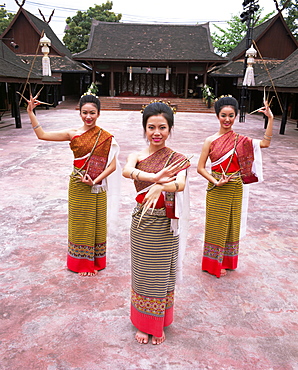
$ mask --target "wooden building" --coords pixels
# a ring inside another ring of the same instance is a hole
[[[272,86],[272,82],[274,85],[275,91],[271,90],[271,95],[275,95],[278,94],[278,101],[276,96],[275,99],[275,106],[282,105],[282,119],[279,133],[284,134],[287,121],[287,118],[296,119],[298,128],[298,48],[292,54],[276,67],[270,70],[270,75],[265,71],[256,78],[255,84],[254,88],[262,91],[264,86]]]
[[[33,90],[35,86],[56,86],[60,83],[54,77],[48,76],[42,76],[39,70],[33,67],[31,68],[30,64],[20,58],[12,51],[0,40],[0,122],[2,115],[6,112],[11,112],[11,116],[15,118],[15,123],[17,128],[21,128],[21,122],[19,102],[20,102],[20,96],[16,91],[22,92],[22,87],[25,85],[30,75],[30,81]]]
[[[115,96],[136,96],[187,97],[199,96],[201,91],[200,87],[207,82],[207,74],[212,67],[225,63],[226,59],[214,53],[208,23],[194,26],[184,25],[112,23],[107,22],[93,21],[88,47],[85,51],[73,55],[73,59],[89,65],[93,72],[93,80],[99,87],[100,95]]]
[[[276,68],[298,48],[298,43],[292,34],[285,22],[281,13],[279,11],[275,16],[253,29],[253,40],[257,46],[253,46],[258,52],[253,66],[255,78],[268,70],[270,74],[271,68]],[[244,62],[246,50],[246,39],[245,37],[227,57],[229,60],[226,64],[214,69],[209,74],[211,84],[213,85],[217,96],[231,94],[240,100],[240,95],[244,73]],[[259,108],[262,103],[263,97],[263,87],[250,86],[248,89],[247,103],[246,112]],[[274,103],[273,108],[275,114],[282,114],[278,104]],[[271,86],[270,80],[266,86]]]
[[[42,98],[50,103],[57,104],[59,100],[66,96],[75,94],[79,96],[84,92],[86,75],[88,76],[88,70],[79,63],[73,60],[70,52],[63,44],[52,30],[49,24],[36,17],[21,7],[7,28],[0,37],[5,46],[18,57],[25,64],[36,70],[42,76],[42,60],[43,54],[39,45],[41,37],[45,32],[47,38],[50,39],[51,43],[49,56],[51,65],[52,83],[48,83],[42,94]],[[33,82],[30,78],[28,82]]]

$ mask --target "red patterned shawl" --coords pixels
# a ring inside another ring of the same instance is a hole
[[[143,171],[151,173],[156,173],[163,169],[168,160],[170,156],[174,151],[168,147],[164,147],[141,161],[136,165],[136,168]],[[141,181],[134,181],[135,185],[137,192],[138,192],[152,184],[151,182]],[[172,163],[179,159],[186,159],[186,157],[182,154],[175,152],[172,157],[168,164]]]
[[[253,148],[252,139],[248,137],[239,134],[236,147],[236,152],[242,176],[243,182],[246,183],[254,182],[258,181],[257,177],[252,173],[252,167],[254,160],[254,152]],[[215,140],[211,143],[210,147],[209,156],[212,163],[218,160],[231,150],[234,148],[235,140],[237,135],[234,131],[230,131]]]
[[[93,180],[105,169],[107,162],[112,140],[112,135],[108,132],[104,130],[97,126],[87,131],[80,135],[76,136],[72,139],[70,143],[70,147],[73,152],[75,158],[74,161],[74,165],[79,168],[83,168],[90,175]],[[101,132],[95,149],[90,159],[88,161],[88,154],[91,153],[93,147],[97,139],[100,129]]]

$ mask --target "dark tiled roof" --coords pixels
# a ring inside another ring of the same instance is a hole
[[[100,60],[127,61],[131,60],[158,61],[200,61],[221,62],[226,60],[226,59],[214,53],[210,35],[209,24],[191,26],[185,25],[143,24],[137,24],[93,21],[88,48],[83,52],[72,55],[75,60]]]
[[[215,68],[214,69],[210,74],[211,76],[216,77],[242,77],[244,72],[244,59],[240,59],[235,61],[231,61],[227,63],[222,66]],[[262,60],[256,60],[254,65],[253,65],[255,77],[256,76],[260,74],[265,70],[265,66]],[[277,60],[268,60],[267,59],[266,64],[267,69],[270,69],[281,63],[283,61]]]
[[[66,56],[63,57],[59,56],[53,56],[49,55],[50,59],[50,63],[52,72],[56,72],[61,73],[70,72],[74,73],[75,72],[80,72],[82,73],[87,72],[86,68],[85,68],[79,63],[73,60]],[[41,72],[42,66],[42,56],[38,55],[35,60],[34,66]],[[22,58],[32,62],[35,57],[31,55],[25,56],[27,55],[22,55]]]
[[[12,51],[0,40],[0,77],[6,79],[8,83],[10,79],[15,79],[26,80],[29,74],[30,73],[30,80],[40,80],[40,82],[49,82],[54,83],[58,81],[55,78],[51,77],[43,77],[38,70],[34,68],[30,71],[30,64],[27,64],[25,60],[24,61]]]
[[[289,88],[298,88],[298,48],[292,54],[276,67],[270,70],[270,76],[273,82],[276,87]],[[269,77],[267,73],[264,73],[256,78],[256,85],[259,86],[270,85],[272,84]]]

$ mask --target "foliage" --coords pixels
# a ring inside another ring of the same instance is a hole
[[[3,33],[8,26],[12,19],[13,19],[14,15],[13,13],[9,13],[5,8],[1,6],[0,9],[0,35]]]
[[[230,21],[227,22],[228,26],[225,30],[217,25],[213,25],[221,32],[219,34],[215,32],[211,35],[214,48],[217,53],[221,55],[226,55],[234,49],[242,40],[246,36],[247,28],[246,23],[242,23],[241,20],[240,15],[233,15]],[[255,12],[253,18],[253,23],[254,27],[259,25],[267,20],[272,16],[274,12],[268,14],[261,18],[261,12],[264,10],[261,8]]]
[[[285,10],[283,13],[284,19],[295,38],[298,40],[298,20],[297,22],[298,16],[298,0],[280,0],[280,4],[279,8],[282,9],[286,2],[286,5]]]
[[[85,94],[83,95],[91,95],[91,94],[96,96],[96,95],[98,92],[98,88],[94,82],[92,82],[90,86],[88,88]]]
[[[100,21],[109,22],[118,22],[121,20],[122,14],[118,14],[118,15],[111,11],[113,4],[112,0],[107,2],[100,5],[95,5],[94,7],[90,7],[86,12],[78,11],[76,15],[72,17],[68,17],[66,20],[67,24],[65,30],[65,34],[63,38],[63,41],[68,48],[72,53],[78,53],[87,48],[91,29],[92,19]]]
[[[214,100],[215,96],[213,90],[213,88],[206,84],[201,88],[202,94],[203,99],[207,100],[209,98],[212,100]]]

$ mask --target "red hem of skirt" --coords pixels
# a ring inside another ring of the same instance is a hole
[[[220,278],[222,268],[223,269],[228,269],[233,270],[237,268],[238,262],[238,256],[230,257],[232,256],[225,256],[222,263],[220,263],[216,260],[211,259],[207,257],[203,257],[202,262],[202,270],[214,275],[218,278]]]
[[[92,272],[101,270],[105,268],[106,266],[106,257],[99,258],[95,258],[94,261],[92,261],[84,259],[78,259],[74,258],[69,255],[67,255],[67,268],[72,271],[79,273],[82,272]]]
[[[130,317],[133,324],[137,329],[145,333],[150,334],[157,337],[162,337],[164,327],[169,326],[173,322],[173,318],[174,306],[171,307],[165,311],[165,315],[162,317],[157,317],[152,315],[146,314],[140,312],[131,304],[131,313]]]

